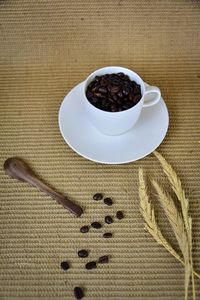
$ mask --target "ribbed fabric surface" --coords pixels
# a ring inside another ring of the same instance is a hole
[[[184,300],[184,268],[165,249],[158,245],[146,231],[139,210],[138,185],[138,168],[142,166],[149,176],[160,180],[162,184],[168,187],[166,179],[157,160],[151,155],[139,161],[124,165],[106,165],[94,163],[77,155],[64,142],[58,129],[58,111],[62,100],[72,87],[87,77],[89,73],[100,67],[112,65],[124,66],[137,71],[146,82],[159,86],[168,107],[170,116],[170,125],[168,133],[159,150],[174,167],[181,179],[190,203],[190,212],[193,219],[194,270],[200,272],[200,133],[200,91],[200,6],[199,1],[183,0],[153,0],[128,0],[86,0],[2,1],[0,3],[0,123],[1,164],[0,175],[1,182],[0,195],[0,299],[11,300],[17,299],[24,300],[74,299],[73,292],[74,286],[83,286],[85,291],[85,299],[92,300],[152,299],[171,300]],[[9,178],[3,171],[3,164],[6,158],[17,155],[27,161],[40,177],[61,192],[82,205],[85,211],[81,218],[75,218],[49,197],[24,183]],[[80,227],[95,221],[103,221],[106,214],[114,216],[117,210],[123,210],[125,218],[110,225],[105,225],[99,230],[92,229],[89,233],[83,235],[79,231]],[[152,200],[155,205],[157,217],[163,233],[178,251],[178,247],[170,227],[157,203],[155,192],[152,190]],[[84,269],[84,263],[106,254],[111,255],[110,263],[106,265],[99,265],[97,269],[88,271]],[[110,207],[92,200],[92,196],[96,191],[113,198],[114,204]],[[60,262],[64,260],[69,260],[71,267],[67,272],[61,271]],[[78,258],[77,251],[84,248],[89,250],[89,258]],[[113,232],[113,239],[103,239],[102,234],[108,230]],[[197,300],[200,298],[200,280],[196,279]]]

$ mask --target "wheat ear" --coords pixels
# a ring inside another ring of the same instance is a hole
[[[193,268],[192,247],[192,221],[188,214],[189,203],[187,198],[185,197],[185,193],[182,187],[181,182],[176,173],[172,167],[165,159],[161,154],[154,150],[154,154],[160,162],[165,173],[181,205],[181,207],[183,218],[188,240],[189,252],[189,256],[190,264],[192,279],[192,283],[193,299],[195,300],[195,284],[193,272]],[[189,278],[188,280],[188,285],[189,283]]]
[[[184,265],[184,261],[181,258],[171,246],[168,242],[164,237],[158,227],[155,217],[154,210],[151,203],[150,203],[146,185],[144,178],[143,170],[139,167],[139,188],[140,206],[140,210],[143,217],[145,221],[145,227],[153,237],[160,245],[164,246],[167,251],[171,254]]]
[[[152,183],[159,197],[159,201],[160,201],[163,207],[167,217],[173,230],[184,258],[185,266],[185,299],[187,299],[189,283],[190,273],[190,260],[189,245],[184,223],[182,216],[179,212],[175,205],[173,200],[170,196],[170,195],[165,192],[164,191],[155,180],[152,180]]]
[[[146,184],[144,177],[142,168],[139,168],[139,188],[140,206],[140,210],[143,217],[145,221],[145,227],[149,232],[158,244],[162,245],[169,253],[173,256],[184,266],[185,266],[184,260],[179,256],[166,239],[165,239],[157,225],[155,217],[154,210],[149,200]],[[194,271],[195,277],[196,275],[199,279],[200,278],[200,274]]]

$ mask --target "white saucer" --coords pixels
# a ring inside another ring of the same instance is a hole
[[[74,87],[65,97],[61,105],[59,113],[59,125],[62,136],[68,145],[76,152],[80,155],[90,160],[101,163],[112,164],[120,164],[132,162],[142,158],[154,151],[161,143],[167,133],[169,121],[168,111],[165,103],[162,97],[159,103],[151,107],[143,108],[140,118],[134,127],[124,134],[117,136],[107,136],[99,132],[89,121],[85,113],[81,97],[83,89],[83,83],[81,83]]]

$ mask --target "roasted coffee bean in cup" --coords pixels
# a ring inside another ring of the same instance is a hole
[[[90,82],[86,89],[86,96],[90,103],[96,107],[102,110],[110,112],[118,112],[126,110],[133,107],[139,102],[142,97],[141,88],[139,84],[132,80],[130,80],[129,76],[124,74],[123,71],[119,73],[105,74],[106,75],[96,76],[94,80]]]

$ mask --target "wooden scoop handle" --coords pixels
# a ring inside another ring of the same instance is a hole
[[[74,214],[79,217],[83,212],[82,208],[81,207],[65,197],[65,196],[57,192],[43,182],[37,177],[36,176],[31,169],[25,162],[18,158],[14,157],[7,159],[4,164],[4,169],[6,173],[10,176],[19,180],[22,181],[26,182],[44,192],[50,196],[54,199],[65,208]]]

